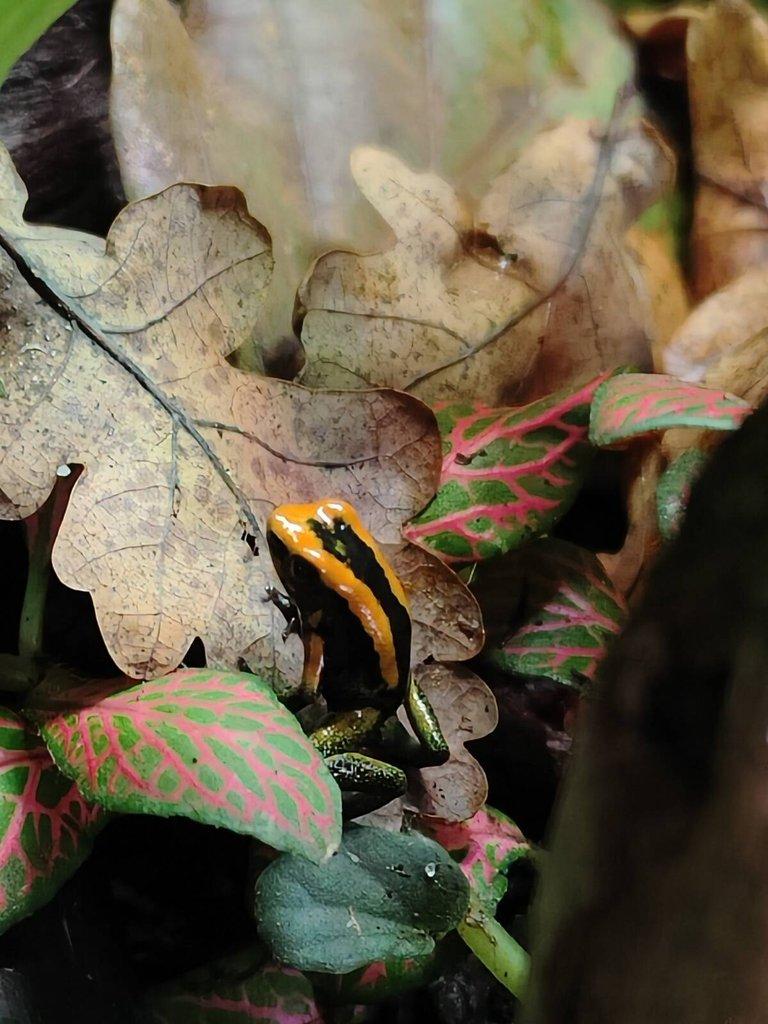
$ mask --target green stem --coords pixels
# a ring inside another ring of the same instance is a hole
[[[476,918],[469,916],[459,924],[458,931],[464,941],[489,971],[518,999],[522,998],[527,980],[529,967],[529,956],[495,919],[484,915]]]
[[[19,655],[23,658],[35,659],[41,656],[43,647],[44,614],[48,584],[50,575],[51,531],[55,491],[37,513],[36,530],[28,531],[29,545],[29,555],[27,581],[20,622],[18,647]]]

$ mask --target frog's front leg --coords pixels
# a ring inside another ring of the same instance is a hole
[[[325,722],[309,735],[325,758],[325,762],[342,792],[344,810],[346,817],[353,817],[375,809],[404,793],[407,787],[407,778],[402,769],[361,752],[357,748],[378,744],[383,713],[372,707],[330,714]]]
[[[286,621],[286,626],[282,633],[282,638],[285,642],[290,634],[301,632],[301,622],[298,609],[294,602],[286,595],[271,586],[267,586],[264,600],[273,603],[283,615]]]
[[[436,766],[445,763],[450,755],[450,751],[431,703],[418,684],[415,678],[412,674],[409,679],[405,702],[406,714],[419,743],[418,767]]]

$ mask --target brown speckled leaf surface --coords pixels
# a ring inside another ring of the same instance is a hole
[[[122,669],[135,677],[156,675],[177,666],[195,636],[203,638],[210,664],[233,666],[245,649],[276,631],[274,610],[261,599],[271,571],[258,526],[276,503],[335,494],[354,502],[380,542],[398,543],[401,525],[434,494],[440,462],[439,440],[432,412],[413,398],[387,391],[313,393],[301,387],[233,369],[225,357],[257,331],[272,267],[269,237],[249,215],[237,189],[180,185],[124,209],[106,240],[23,223],[25,192],[5,152],[0,167],[0,236],[23,270],[4,252],[0,260],[0,374],[7,397],[0,402],[0,488],[5,518],[28,516],[45,500],[61,463],[82,463],[86,469],[76,484],[53,554],[54,569],[66,585],[90,592],[109,651]],[[257,556],[246,541],[247,533],[256,537]]]
[[[313,386],[394,386],[430,402],[481,395],[488,404],[501,403],[512,395],[535,398],[567,383],[622,364],[649,366],[655,323],[651,289],[644,277],[642,260],[625,239],[628,227],[671,181],[671,154],[652,128],[627,118],[622,110],[607,131],[586,120],[570,119],[539,133],[499,177],[472,212],[463,206],[453,189],[434,173],[417,173],[392,154],[367,146],[352,155],[352,172],[361,191],[391,227],[397,241],[392,248],[369,256],[336,250],[318,259],[301,288],[302,339],[307,355],[302,381]]]

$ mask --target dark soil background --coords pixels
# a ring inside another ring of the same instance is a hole
[[[113,820],[96,841],[94,854],[48,906],[0,937],[0,1020],[21,1024],[136,1024],[150,1019],[144,997],[156,986],[254,940],[254,924],[248,908],[251,844],[247,838],[180,820],[136,816]],[[124,200],[109,130],[107,103],[110,66],[108,39],[110,0],[80,0],[19,63],[0,92],[0,133],[30,191],[28,218],[104,234]],[[490,802],[513,817],[532,840],[543,838],[569,741],[563,730],[564,701],[552,684],[493,679],[501,715],[497,732],[474,746],[489,776]],[[368,1020],[393,1024],[508,1024],[514,1017],[514,1000],[459,943],[441,975],[419,991],[370,1009]],[[70,591],[53,579],[46,614],[46,653],[54,660],[91,675],[117,674],[101,641],[89,595]],[[591,481],[557,533],[596,550],[618,550],[625,531],[617,468],[606,455],[596,463]],[[14,652],[26,572],[25,534],[20,524],[0,523],[0,564],[4,566],[5,615],[0,616],[0,651]],[[640,86],[672,137],[688,137],[685,85],[641,74]],[[525,942],[523,916],[534,886],[530,866],[515,867],[499,916],[505,927]]]

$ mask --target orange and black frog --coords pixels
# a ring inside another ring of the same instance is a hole
[[[311,735],[345,796],[345,811],[359,814],[405,793],[407,781],[403,768],[382,759],[391,753],[400,763],[421,766],[444,763],[449,751],[432,707],[410,672],[411,620],[406,594],[391,566],[351,505],[339,499],[326,499],[319,502],[281,505],[268,517],[267,540],[276,571],[287,594],[270,589],[267,596],[282,610],[287,622],[286,633],[299,632],[305,655],[301,692],[306,703],[322,695],[329,713]],[[416,744],[396,720],[396,712],[402,703],[417,740]]]

